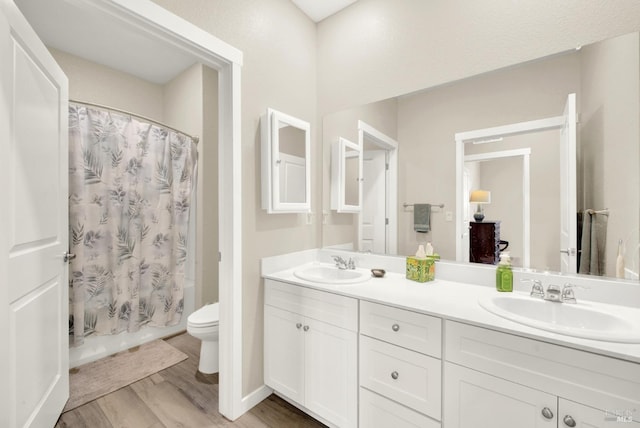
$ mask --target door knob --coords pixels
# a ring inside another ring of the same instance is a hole
[[[76,258],[76,254],[71,253],[67,252],[66,251],[63,255],[63,260],[65,263],[70,261]]]
[[[397,380],[399,376],[398,372],[396,371],[392,372],[391,375],[392,379]]]
[[[544,407],[541,412],[544,418],[545,417],[547,419],[552,419],[554,416],[553,412],[548,407]]]
[[[400,326],[398,325],[400,324],[393,324],[392,326],[392,330],[395,332],[399,331]]]
[[[566,415],[563,419],[564,424],[569,427],[574,428],[572,427],[576,427],[576,422],[570,415]]]

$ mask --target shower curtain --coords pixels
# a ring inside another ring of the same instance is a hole
[[[69,104],[69,204],[70,252],[77,256],[70,263],[70,314],[69,327],[73,346],[81,345],[86,336],[138,331],[143,326],[169,326],[179,323],[183,309],[183,294],[191,198],[197,171],[197,153],[195,142],[188,136],[128,115],[78,104]]]

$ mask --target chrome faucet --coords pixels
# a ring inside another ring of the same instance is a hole
[[[340,256],[332,256],[332,257],[335,262],[336,267],[337,267],[342,270],[350,269],[351,270],[355,270],[355,262],[353,258],[349,257],[349,259],[347,260]]]
[[[588,288],[586,287],[579,286],[569,283],[565,283],[561,289],[559,285],[550,284],[545,291],[543,286],[540,280],[522,279],[523,282],[532,282],[533,284],[529,296],[553,302],[574,304],[577,303],[574,292],[574,288]]]
[[[523,282],[532,282],[533,284],[531,289],[530,294],[531,297],[544,298],[544,289],[542,284],[540,280],[524,279],[520,280]]]
[[[544,296],[543,299],[546,300],[554,302],[562,302],[561,297],[561,290],[559,286],[558,285],[550,284],[547,288]]]

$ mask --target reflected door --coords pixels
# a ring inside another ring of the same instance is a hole
[[[387,196],[386,187],[386,151],[380,150],[374,150],[372,151],[365,151],[363,155],[363,205],[360,217],[361,224],[360,243],[360,251],[369,251],[379,254],[387,253],[386,242],[386,200]]]
[[[561,129],[560,154],[560,169],[561,189],[560,193],[561,203],[560,257],[562,273],[577,273],[577,219],[576,194],[576,94],[569,94],[563,115],[564,123]]]
[[[306,198],[306,188],[305,184],[306,170],[305,158],[281,153],[280,158],[281,161],[279,170],[280,176],[280,194],[283,199],[288,202],[299,203],[303,203]]]

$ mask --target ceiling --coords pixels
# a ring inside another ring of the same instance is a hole
[[[119,70],[160,85],[166,84],[194,63],[194,57],[173,46],[148,36],[134,27],[115,18],[110,18],[84,7],[82,1],[64,0],[14,0],[17,5],[43,42],[48,46],[97,63]],[[316,23],[350,5],[358,0],[291,0]]]
[[[48,46],[109,67],[128,73],[157,84],[165,84],[171,80],[194,63],[194,57],[175,47],[156,38],[150,37],[131,25],[91,10],[83,6],[83,2],[59,0],[13,0],[44,43]]]
[[[358,0],[291,0],[297,6],[308,16],[315,22],[317,23],[356,2]]]

